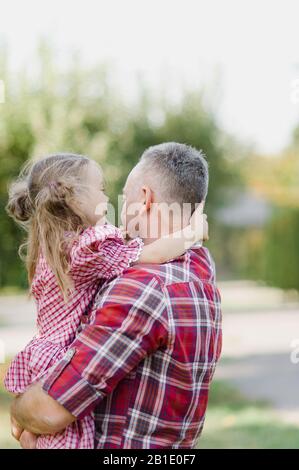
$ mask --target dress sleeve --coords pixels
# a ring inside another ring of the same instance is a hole
[[[107,280],[119,275],[139,258],[143,245],[143,241],[139,238],[135,238],[126,244],[121,231],[117,228],[109,224],[87,228],[74,243],[71,252],[71,274],[75,287],[85,287],[100,279]]]

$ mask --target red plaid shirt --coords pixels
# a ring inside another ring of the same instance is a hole
[[[95,448],[179,448],[194,448],[203,426],[208,398],[209,388],[220,353],[222,342],[220,296],[215,284],[213,263],[207,248],[191,249],[183,256],[162,265],[137,265],[126,270],[121,277],[106,282],[100,289],[90,318],[82,318],[82,329],[62,360],[53,368],[43,385],[44,390],[75,416],[81,418],[94,411],[96,431]]]

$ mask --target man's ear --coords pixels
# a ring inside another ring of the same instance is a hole
[[[143,205],[142,212],[146,212],[150,210],[151,205],[153,202],[153,192],[150,187],[146,186],[144,186],[142,187],[143,197]]]

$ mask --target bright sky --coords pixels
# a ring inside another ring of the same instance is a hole
[[[11,0],[0,4],[0,37],[9,44],[12,67],[31,64],[38,38],[42,36],[50,37],[57,52],[58,61],[65,62],[74,48],[82,53],[83,63],[95,63],[107,60],[115,64],[115,82],[130,95],[134,94],[136,72],[142,72],[149,86],[156,90],[162,85],[172,97],[179,96],[183,86],[198,87],[204,84],[212,89],[213,105],[224,128],[241,138],[255,143],[261,152],[276,152],[289,142],[292,129],[299,121],[299,99],[292,97],[297,78],[299,84],[299,0],[90,0],[79,1],[63,0],[29,0],[23,1]]]

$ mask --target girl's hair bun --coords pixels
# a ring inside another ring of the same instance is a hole
[[[6,207],[8,214],[18,222],[27,222],[31,218],[32,214],[32,205],[30,200],[27,181],[23,179],[22,181],[18,181],[12,184],[9,190],[9,198],[8,203]]]

